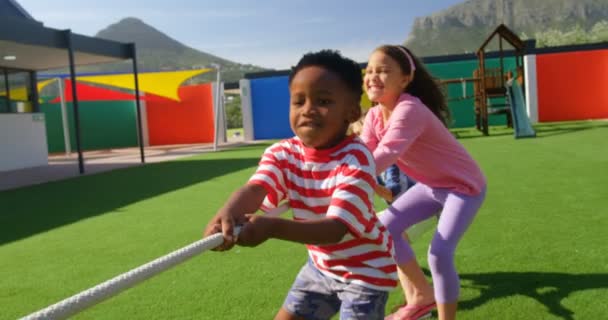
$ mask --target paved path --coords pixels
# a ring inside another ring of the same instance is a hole
[[[17,170],[0,172],[0,191],[7,190],[80,176],[78,165],[78,156],[76,152],[69,155],[49,155],[49,165]],[[124,149],[117,149],[83,152],[84,161],[85,174],[93,174],[116,169],[142,165],[138,148],[126,148]],[[153,163],[173,160],[198,154],[213,151],[213,144],[197,144],[193,145],[180,145],[149,147],[145,148],[146,163]],[[233,148],[247,143],[234,141],[220,145],[217,150]]]

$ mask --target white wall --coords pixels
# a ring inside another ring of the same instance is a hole
[[[537,83],[536,60],[536,55],[526,55],[524,58],[525,82],[525,87],[526,105],[527,113],[531,123],[538,123],[538,104]]]
[[[21,113],[19,114],[0,114],[0,171],[6,171],[31,167],[48,165],[48,150],[46,134],[44,113]]]
[[[224,100],[224,82],[221,82],[219,88],[216,82],[212,83],[213,100],[214,132],[214,136],[217,135],[217,138],[214,138],[214,143],[225,143],[227,140],[227,133],[226,118]]]
[[[253,124],[252,105],[251,94],[251,89],[250,80],[246,79],[241,79],[239,82],[240,91],[241,95],[241,106],[243,126],[244,136],[244,141],[250,141],[254,140],[253,133],[254,129]]]
[[[149,134],[148,123],[147,108],[147,104],[145,98],[145,92],[140,92],[140,105],[142,133],[142,139],[144,147],[149,147]],[[133,100],[134,108],[137,113],[137,107],[136,100]],[[137,115],[135,118],[135,128],[138,128],[139,125],[137,121]],[[137,130],[137,134],[139,135],[139,130]],[[139,146],[139,139],[138,144]]]

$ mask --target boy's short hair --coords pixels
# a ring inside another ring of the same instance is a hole
[[[293,67],[289,76],[289,84],[290,86],[295,75],[303,68],[311,66],[318,66],[326,69],[336,74],[352,92],[353,94],[357,96],[359,102],[363,92],[363,79],[361,66],[354,61],[341,55],[339,51],[326,49],[321,51],[308,53],[303,56],[295,67]]]

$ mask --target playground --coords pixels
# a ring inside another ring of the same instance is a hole
[[[607,259],[602,251],[605,241],[605,207],[607,176],[602,174],[608,161],[608,151],[602,145],[608,132],[608,121],[588,121],[536,125],[537,138],[514,140],[510,128],[492,126],[489,138],[472,129],[456,130],[465,146],[481,164],[490,181],[488,198],[471,229],[461,244],[456,259],[462,280],[461,317],[468,319],[502,318],[507,319],[591,319],[608,312],[606,305],[600,302],[608,293]],[[2,211],[0,229],[0,266],[2,294],[0,319],[14,319],[37,310],[199,239],[204,225],[227,198],[230,192],[248,178],[267,144],[259,144],[171,161],[151,164],[1,192]],[[238,248],[226,253],[207,252],[78,315],[75,319],[116,319],[129,315],[129,319],[267,319],[273,316],[306,257],[305,249],[297,245],[279,241],[270,241],[257,248]],[[416,254],[423,258],[431,232],[415,243]],[[404,297],[396,290],[390,297],[387,310],[399,304]],[[383,201],[376,201],[377,210],[383,207]],[[426,269],[425,258],[419,260]]]
[[[67,53],[100,62],[133,59],[134,74],[75,75],[73,57],[69,59],[70,73],[36,79],[34,69],[4,67],[4,85],[0,89],[0,136],[5,137],[0,171],[0,320],[21,318],[200,239],[206,224],[236,188],[245,183],[254,171],[265,148],[278,139],[294,136],[287,121],[288,107],[287,70],[246,75],[239,83],[243,128],[227,130],[223,105],[225,84],[220,80],[220,67],[191,70],[137,73],[134,47],[125,44],[84,39],[100,52],[80,52],[69,46]],[[608,96],[605,91],[606,69],[592,67],[608,60],[608,42],[597,46],[572,46],[540,50],[516,37],[505,25],[500,25],[474,54],[422,58],[423,62],[444,88],[453,117],[450,130],[479,163],[488,179],[487,199],[457,250],[456,263],[461,278],[460,319],[597,319],[607,314],[608,276],[605,251],[608,151],[605,140],[608,135]],[[274,316],[307,256],[304,246],[280,241],[269,241],[256,248],[237,247],[226,253],[207,252],[74,315],[76,319],[266,319]],[[430,282],[426,258],[431,231],[414,240],[414,250]],[[186,80],[205,72],[217,72],[216,82],[190,85]],[[403,294],[397,289],[390,294],[386,313],[403,303]],[[20,87],[11,87],[10,74],[27,74]],[[56,37],[75,41],[83,38],[64,31]],[[500,50],[488,52],[486,45],[496,40]],[[570,66],[567,82],[561,77],[564,64]],[[387,206],[376,196],[375,207],[378,212]],[[50,53],[63,54],[62,50],[48,49]]]

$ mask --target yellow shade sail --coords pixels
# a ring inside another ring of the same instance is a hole
[[[366,93],[364,92],[361,97],[361,102],[362,110],[365,111],[366,111],[371,108],[372,104],[372,103],[369,99]]]
[[[372,102],[369,99],[366,93],[365,86],[365,84],[363,88],[363,93],[361,97],[361,106],[363,111],[366,112],[372,106]],[[365,75],[365,70],[362,70],[362,73],[364,77]]]
[[[25,87],[20,87],[13,89],[9,90],[11,100],[26,101],[28,100],[27,88]],[[37,87],[38,92],[39,92],[46,86],[52,82],[56,80],[54,79],[48,79],[50,80],[46,80],[38,82]],[[7,96],[5,91],[1,92],[0,91],[0,96]]]
[[[214,69],[199,69],[197,70],[177,71],[157,72],[139,73],[138,78],[140,91],[168,98],[176,101],[180,101],[178,93],[179,86],[186,80],[193,77],[210,71]],[[77,81],[106,85],[114,87],[135,90],[135,86],[133,74],[115,74],[111,75],[78,76]]]

